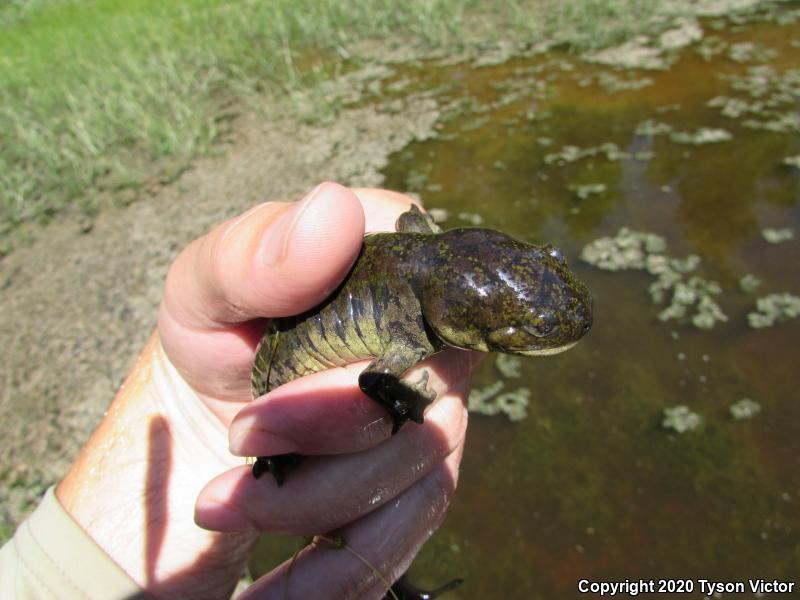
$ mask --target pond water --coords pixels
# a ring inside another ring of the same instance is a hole
[[[473,383],[478,390],[502,380],[505,391],[530,390],[527,418],[513,422],[504,416],[472,415],[458,490],[444,525],[426,546],[412,568],[413,580],[433,585],[459,575],[467,582],[447,599],[576,598],[578,580],[694,579],[693,597],[702,597],[696,581],[800,580],[800,319],[761,328],[747,326],[758,297],[783,292],[800,293],[800,166],[791,163],[800,153],[800,21],[786,18],[733,23],[702,22],[705,38],[682,50],[672,68],[662,71],[622,71],[581,61],[559,52],[516,58],[491,66],[425,64],[403,67],[396,80],[408,89],[435,89],[448,108],[435,138],[413,143],[394,158],[386,172],[386,187],[415,191],[445,219],[444,228],[482,223],[530,242],[557,244],[595,297],[594,327],[586,339],[564,355],[522,360],[519,377],[502,375],[493,359],[487,360]],[[669,257],[699,256],[700,261],[691,274],[719,284],[713,300],[727,318],[707,330],[693,326],[690,319],[658,320],[668,301],[655,303],[647,289],[657,278],[644,269],[605,271],[578,259],[583,247],[600,237],[615,236],[622,226],[663,236]],[[700,417],[699,427],[682,433],[663,426],[664,410],[681,404]],[[734,419],[730,407],[747,397],[761,408],[751,418]],[[770,244],[762,231],[788,229],[795,238]],[[743,291],[739,279],[749,274],[762,281],[755,291]]]

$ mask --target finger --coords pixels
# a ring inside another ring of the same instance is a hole
[[[392,423],[387,411],[359,389],[358,378],[367,363],[360,362],[307,376],[283,385],[245,407],[232,422],[229,435],[231,453],[241,456],[268,456],[295,452],[305,455],[352,453],[367,449],[391,437]],[[479,361],[479,354],[452,348],[438,354],[423,362],[403,377],[416,382],[425,370],[429,373],[428,388],[434,391],[438,399],[452,389],[462,387]]]
[[[340,532],[348,548],[334,548],[322,541],[305,548],[296,559],[288,561],[257,581],[241,596],[242,600],[267,599],[280,599],[285,597],[300,598],[317,597],[321,589],[326,590],[326,598],[333,600],[382,598],[388,586],[407,570],[416,554],[424,543],[441,524],[457,482],[458,467],[462,446],[450,457],[396,499],[344,528]],[[382,573],[379,578],[375,573],[375,569]]]
[[[366,214],[365,232],[394,231],[397,219],[403,212],[408,211],[411,204],[415,204],[421,208],[419,201],[401,193],[389,190],[373,188],[353,188],[353,192],[357,195],[363,206]]]
[[[371,230],[378,228],[393,229],[397,216],[409,207],[412,199],[386,190],[358,189],[360,196],[334,183],[323,183],[299,203],[265,203],[218,227],[208,235],[190,244],[175,261],[168,276],[159,316],[159,333],[166,352],[183,377],[201,394],[219,404],[214,410],[228,422],[235,412],[227,403],[231,401],[242,403],[251,399],[249,378],[255,348],[267,324],[263,319],[247,320],[260,315],[275,316],[298,313],[315,305],[330,293],[345,275],[360,250],[364,231],[364,210]]]
[[[303,535],[332,530],[357,519],[389,501],[432,470],[462,442],[466,425],[466,410],[459,396],[448,394],[432,406],[423,425],[408,425],[394,436],[368,451],[338,456],[307,457],[302,465],[289,476],[283,486],[278,488],[273,478],[265,476],[256,480],[247,466],[228,471],[208,484],[200,494],[194,518],[201,527],[221,531],[240,531],[249,529]]]
[[[337,286],[356,258],[361,246],[364,229],[363,211],[356,195],[346,187],[326,181],[297,203],[265,203],[217,227],[209,234],[189,245],[173,264],[166,284],[164,304],[168,313],[182,325],[197,328],[214,328],[263,316],[282,316],[299,313],[319,303]]]
[[[316,305],[337,286],[357,256],[362,243],[364,215],[358,198],[345,187],[325,182],[298,203],[269,203],[261,205],[213,230],[210,234],[190,244],[178,257],[169,271],[159,317],[159,333],[166,352],[183,377],[199,392],[211,398],[245,401],[250,400],[249,377],[256,346],[265,326],[265,321],[252,318],[265,315],[276,316],[301,312]]]

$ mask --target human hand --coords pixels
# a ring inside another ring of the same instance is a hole
[[[312,307],[333,291],[358,255],[366,223],[367,230],[393,229],[396,216],[408,208],[410,198],[382,190],[350,190],[328,182],[301,203],[265,203],[224,224],[188,246],[171,267],[157,327],[102,420],[56,490],[57,500],[98,546],[151,597],[213,599],[230,597],[260,530],[290,533],[318,533],[341,527],[349,548],[361,554],[384,575],[377,577],[371,567],[348,552],[311,548],[303,552],[292,569],[291,586],[297,597],[318,597],[321,588],[329,598],[376,597],[407,567],[416,551],[440,522],[455,484],[466,422],[463,398],[465,382],[477,355],[454,350],[432,357],[430,384],[440,395],[427,412],[425,425],[409,424],[394,437],[383,409],[357,391],[357,375],[362,363],[296,380],[251,403],[249,378],[255,347],[269,316],[290,315]],[[269,476],[256,481],[237,455],[267,455],[291,450],[312,455],[279,491]],[[283,597],[283,565],[254,584],[247,597]]]
[[[280,490],[270,476],[255,480],[245,465],[224,472],[205,487],[197,501],[195,519],[201,526],[218,531],[265,531],[307,535],[340,529],[348,546],[367,558],[369,566],[347,552],[309,546],[294,563],[288,588],[295,597],[313,597],[325,588],[330,598],[379,598],[387,588],[369,565],[377,567],[389,582],[397,578],[442,519],[455,485],[466,423],[464,396],[466,380],[477,362],[474,354],[450,349],[424,363],[431,373],[430,386],[437,391],[437,401],[427,410],[425,425],[410,424],[391,437],[391,422],[383,409],[359,391],[357,379],[366,361],[297,379],[250,403],[250,374],[256,345],[266,325],[266,318],[300,313],[318,304],[335,289],[358,255],[364,231],[393,230],[396,218],[412,203],[409,197],[381,190],[353,190],[329,183],[321,185],[299,203],[266,203],[230,221],[189,245],[175,262],[168,277],[159,322],[159,336],[170,361],[203,402],[228,427],[231,452],[242,457],[297,452],[308,456],[301,469],[293,472]],[[244,597],[282,597],[287,563],[257,581]]]

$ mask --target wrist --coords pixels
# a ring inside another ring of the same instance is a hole
[[[100,546],[146,591],[160,597],[219,597],[232,590],[243,567],[255,538],[254,534],[224,534],[201,529],[193,522],[194,504],[200,490],[210,479],[241,463],[242,459],[229,454],[226,428],[180,376],[165,354],[158,337],[154,332],[103,419],[56,491],[60,503]]]

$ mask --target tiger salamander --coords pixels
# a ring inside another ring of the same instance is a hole
[[[408,419],[421,424],[425,408],[434,400],[435,392],[427,389],[428,371],[416,383],[403,379],[403,374],[421,361],[448,346],[485,352],[494,351],[524,355],[550,355],[569,349],[589,331],[592,321],[592,298],[586,286],[570,271],[560,250],[550,245],[538,246],[519,241],[501,232],[484,228],[460,228],[442,232],[429,216],[414,206],[398,218],[396,232],[367,234],[356,263],[336,291],[321,304],[301,315],[274,319],[259,344],[252,373],[252,396],[257,397],[280,385],[307,374],[369,358],[373,359],[358,378],[361,390],[390,413],[394,434]],[[286,471],[301,461],[299,454],[259,457],[252,468],[256,478],[269,470],[281,485]]]
[[[413,206],[398,218],[396,233],[367,234],[355,265],[335,292],[320,305],[300,315],[272,320],[258,347],[252,374],[252,388],[254,399],[282,384],[311,373],[365,359],[373,359],[358,378],[361,390],[388,410],[395,433],[408,419],[422,424],[425,407],[432,402],[436,394],[427,388],[427,370],[417,383],[402,378],[416,363],[449,346],[486,352],[493,351],[526,355],[550,355],[569,349],[590,330],[592,319],[592,300],[589,291],[568,268],[561,252],[555,246],[533,246],[491,229],[465,228],[441,232],[430,217]],[[459,578],[429,592],[416,587],[404,576],[393,585],[385,599],[430,600],[462,583]],[[256,479],[269,470],[281,486],[286,472],[302,459],[297,453],[258,458],[252,468]]]

